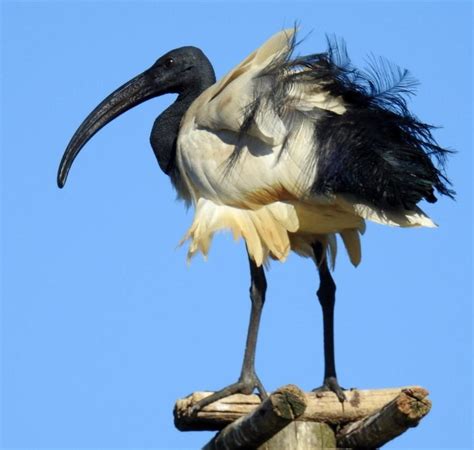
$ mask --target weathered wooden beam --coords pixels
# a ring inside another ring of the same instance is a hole
[[[257,448],[257,450],[336,450],[336,441],[335,432],[332,426],[324,423],[295,420],[290,423],[270,439]],[[224,450],[235,450],[230,448]]]
[[[405,389],[394,399],[377,412],[365,418],[347,425],[340,430],[337,434],[337,441],[338,447],[357,448],[378,448],[400,435],[411,427],[417,426],[419,422],[431,409],[431,401],[427,399],[428,391],[419,387]]]
[[[251,413],[238,419],[226,427],[211,440],[208,444],[203,447],[203,450],[226,450],[230,449],[234,450],[251,448],[256,449],[268,441],[291,422],[302,415],[306,408],[305,397],[304,393],[297,387],[293,385],[287,385],[274,392]]]
[[[300,420],[326,423],[335,425],[345,424],[360,420],[375,413],[388,403],[395,399],[404,389],[423,389],[416,387],[394,388],[371,390],[351,390],[345,392],[347,400],[342,404],[332,392],[317,394],[311,392],[305,393],[306,409]],[[220,400],[205,407],[195,415],[189,414],[189,408],[202,398],[212,394],[211,392],[197,392],[176,402],[174,413],[176,427],[181,431],[220,430],[239,418],[248,414],[261,403],[259,397],[255,395],[236,394]]]

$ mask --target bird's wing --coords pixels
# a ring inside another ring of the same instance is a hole
[[[453,195],[443,171],[443,163],[448,151],[437,144],[431,133],[431,126],[421,122],[408,111],[404,96],[410,93],[414,83],[407,72],[384,61],[375,61],[368,71],[359,70],[351,65],[343,43],[330,40],[327,52],[301,57],[292,57],[295,46],[295,29],[289,29],[276,34],[217,83],[204,92],[193,104],[188,112],[193,118],[195,127],[212,132],[233,146],[232,154],[228,157],[226,176],[244,154],[272,155],[261,168],[254,160],[247,158],[247,167],[239,169],[242,174],[252,174],[252,169],[272,172],[271,184],[278,185],[286,196],[319,198],[343,194],[352,198],[358,203],[384,211],[414,211],[419,200],[436,201],[435,190],[449,197]],[[271,188],[268,180],[263,183]]]
[[[291,75],[301,72],[301,67],[296,70],[291,69],[275,76],[288,61],[294,49],[297,29],[286,29],[276,34],[246,58],[219,81],[208,89],[193,105],[196,125],[213,130],[223,130],[251,136],[274,147],[283,144],[289,133],[297,127],[299,122],[305,118],[297,113],[309,113],[316,108],[342,113],[345,109],[340,99],[331,95],[313,84],[302,82],[290,86]],[[280,89],[284,77],[288,83],[283,92],[275,92]]]
[[[183,118],[178,143],[178,159],[183,172],[191,179],[190,188],[200,191],[198,195],[229,206],[257,208],[276,201],[298,200],[309,193],[315,174],[314,154],[311,150],[314,140],[314,112],[328,108],[339,113],[344,110],[337,98],[329,96],[324,92],[305,93],[314,89],[302,82],[295,86],[285,85],[284,92],[275,92],[280,89],[281,77],[274,74],[274,70],[285,65],[295,46],[295,29],[289,29],[280,32],[271,38],[219,81],[208,89],[195,100]],[[239,155],[244,156],[239,167],[233,170]]]
[[[284,30],[274,36],[195,100],[183,118],[178,139],[177,160],[180,171],[197,205],[195,220],[187,236],[192,240],[191,254],[200,248],[205,254],[213,232],[226,226],[245,237],[250,252],[259,265],[269,255],[281,259],[287,256],[290,245],[302,254],[311,254],[307,244],[317,235],[332,237],[332,233],[340,233],[354,265],[360,261],[359,232],[363,232],[364,219],[395,226],[434,226],[433,222],[415,205],[422,199],[435,202],[434,190],[446,195],[452,195],[442,171],[442,164],[447,151],[437,145],[431,134],[431,127],[419,121],[408,112],[403,95],[409,92],[411,83],[406,73],[385,63],[372,74],[355,69],[349,62],[343,46],[331,42],[327,52],[301,57],[292,57],[295,46],[295,30]],[[267,214],[263,206],[272,207],[279,214]],[[433,157],[441,163],[438,167],[432,161]]]
[[[238,133],[243,125],[245,116],[244,112],[254,101],[255,83],[262,71],[275,59],[284,58],[290,51],[295,33],[295,29],[287,29],[278,33],[265,42],[262,46],[253,52],[219,81],[204,92],[194,103],[192,107],[197,125],[212,130],[224,130]],[[269,135],[270,139],[274,139],[273,133]]]

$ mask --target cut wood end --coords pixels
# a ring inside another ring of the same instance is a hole
[[[293,420],[303,414],[307,406],[305,393],[295,385],[290,384],[277,389],[270,397],[275,414],[285,419]]]
[[[396,398],[398,410],[405,416],[407,420],[415,425],[431,410],[432,402],[427,398],[428,392],[425,388],[417,388],[415,389],[404,389],[400,395]]]
[[[422,387],[418,386],[414,386],[412,387],[407,387],[402,389],[402,392],[407,394],[408,395],[416,398],[420,400],[421,400],[428,396],[430,392],[426,389]]]

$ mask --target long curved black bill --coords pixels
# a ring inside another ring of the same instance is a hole
[[[147,70],[126,83],[116,90],[100,103],[87,117],[82,123],[77,130],[70,141],[63,155],[59,168],[57,178],[57,184],[61,189],[64,185],[73,162],[80,151],[89,140],[102,128],[108,123],[126,111],[143,102],[161,94],[161,90],[157,86]]]

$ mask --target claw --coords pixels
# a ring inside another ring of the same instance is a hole
[[[320,397],[322,393],[330,391],[334,393],[342,404],[346,399],[345,392],[344,394],[344,389],[340,387],[336,377],[329,377],[324,380],[323,385],[319,387],[311,390],[317,394],[315,395]]]
[[[225,397],[238,393],[249,395],[256,389],[258,395],[262,401],[266,399],[268,395],[257,375],[254,373],[250,375],[242,376],[239,381],[224,388],[202,399],[188,409],[190,415],[194,416],[204,407]]]

